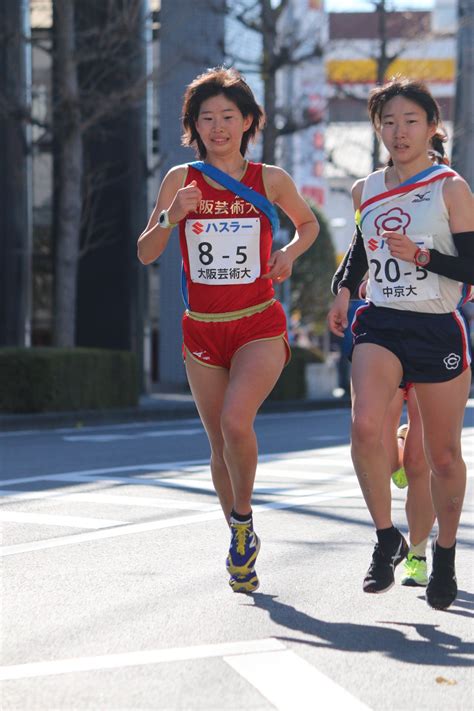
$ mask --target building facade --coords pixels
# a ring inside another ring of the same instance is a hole
[[[440,104],[447,133],[450,138],[454,111],[456,60],[456,0],[437,0],[432,12],[387,12],[383,18],[376,12],[329,13],[329,40],[326,53],[326,73],[328,89],[328,126],[325,139],[326,161],[325,173],[329,187],[326,211],[331,221],[336,248],[340,258],[344,252],[353,232],[353,212],[350,190],[355,180],[368,174],[375,163],[382,164],[387,159],[383,152],[376,149],[367,113],[367,96],[383,69],[382,76],[386,79],[398,74],[424,80]]]

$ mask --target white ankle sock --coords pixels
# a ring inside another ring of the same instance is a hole
[[[428,540],[428,536],[419,543],[415,545],[410,541],[409,553],[417,557],[426,557],[426,548]]]

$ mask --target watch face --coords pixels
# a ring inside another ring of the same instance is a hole
[[[416,260],[418,265],[423,266],[429,263],[430,259],[430,254],[424,251],[420,251],[418,255]]]

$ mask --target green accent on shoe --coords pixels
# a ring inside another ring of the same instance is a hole
[[[416,586],[426,587],[428,583],[427,566],[426,558],[420,558],[411,553],[409,553],[404,563],[404,575],[400,583],[405,586],[418,587]]]
[[[405,468],[401,467],[396,471],[392,473],[391,478],[396,487],[401,489],[406,488],[408,483],[406,475]]]

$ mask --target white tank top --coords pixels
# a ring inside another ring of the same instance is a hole
[[[435,274],[406,261],[391,257],[387,244],[381,235],[385,230],[404,233],[420,248],[433,248],[444,254],[457,255],[449,224],[449,215],[443,197],[444,178],[421,187],[414,185],[413,189],[400,195],[389,196],[373,203],[362,212],[362,231],[369,267],[369,279],[367,297],[374,305],[426,313],[445,313],[454,311],[462,302],[464,285],[460,282]],[[364,182],[361,204],[373,197],[388,192],[385,183],[385,170],[379,170],[369,175]]]

